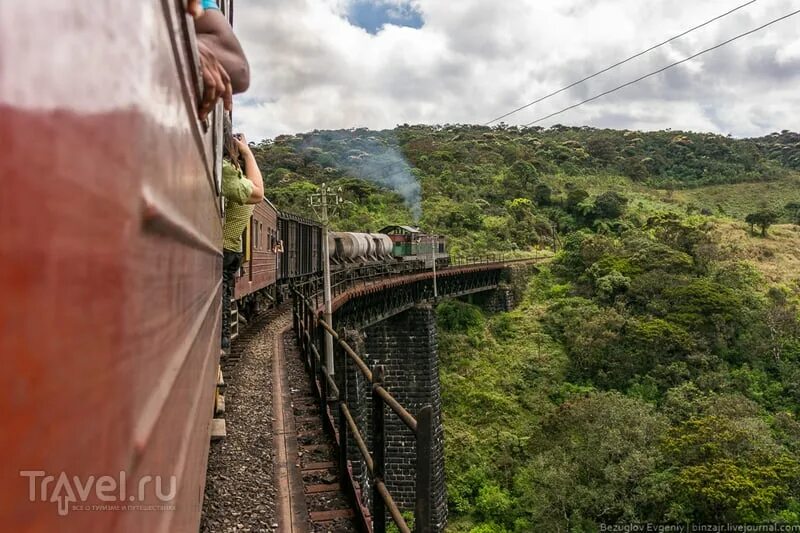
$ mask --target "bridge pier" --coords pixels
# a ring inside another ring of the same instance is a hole
[[[372,282],[356,282],[334,300],[335,314],[333,322],[348,351],[338,343],[335,347],[335,376],[341,404],[331,406],[332,413],[338,422],[338,435],[348,435],[339,458],[341,472],[348,472],[354,484],[347,484],[364,509],[375,510],[374,497],[391,498],[401,511],[419,516],[426,514],[424,531],[442,532],[447,522],[443,433],[435,314],[429,302],[433,297],[431,275],[423,273],[384,277]],[[438,276],[438,294],[444,298],[468,298],[494,311],[508,311],[519,301],[528,279],[524,274],[534,266],[529,264],[481,264],[447,268]],[[375,474],[386,486],[373,487],[360,448],[375,461]],[[415,435],[395,412],[411,413],[404,417],[410,425],[427,428]],[[375,452],[373,435],[382,435],[384,441],[383,454]],[[417,469],[417,436],[427,468]],[[383,417],[372,415],[373,405],[383,405]],[[389,518],[372,520],[379,532]],[[376,377],[382,386],[373,392],[370,380]],[[424,484],[417,501],[417,479]],[[319,302],[315,302],[315,311],[320,313]],[[383,367],[381,374],[375,372],[378,365]],[[430,406],[421,417],[422,407]],[[347,410],[340,410],[339,405],[347,405]]]
[[[441,416],[441,397],[438,362],[436,324],[434,312],[430,304],[421,304],[367,328],[361,333],[349,329],[346,334],[346,340],[357,353],[366,354],[365,361],[369,366],[381,365],[385,368],[384,387],[415,417],[423,406],[431,404],[433,412],[433,438],[431,484],[432,532],[443,532],[447,519],[447,510],[444,471],[444,437]],[[415,507],[416,487],[416,444],[414,435],[388,407],[385,412],[385,480],[387,487],[401,510],[413,513]],[[371,420],[370,388],[354,366],[349,364],[347,378],[348,396],[351,400],[351,412],[360,428],[368,428]],[[371,509],[372,489],[360,455],[353,442],[348,448],[348,455],[352,465],[354,477],[362,488],[362,498]],[[367,446],[373,451],[373,442],[368,438]]]
[[[513,290],[509,285],[501,283],[496,289],[491,290],[469,295],[465,299],[468,303],[476,305],[491,313],[502,312],[507,312],[513,310],[516,304],[515,296]]]

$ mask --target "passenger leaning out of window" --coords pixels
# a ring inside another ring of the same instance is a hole
[[[233,95],[246,91],[250,82],[249,64],[241,45],[227,19],[220,11],[215,0],[188,0],[187,11],[194,17],[200,63],[200,68],[203,79],[204,91],[198,109],[200,119],[204,120],[213,109],[218,99],[222,98],[226,109],[231,110]]]
[[[235,275],[241,266],[243,254],[242,235],[252,215],[255,205],[263,200],[264,196],[263,180],[255,158],[246,140],[242,134],[233,135],[230,119],[225,116],[223,136],[224,142],[224,154],[222,174],[222,193],[225,200],[225,217],[223,229],[223,315],[222,347],[226,350],[230,347],[230,305],[235,284]]]

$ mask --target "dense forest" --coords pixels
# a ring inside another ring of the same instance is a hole
[[[490,315],[465,301],[442,302],[438,308],[450,529],[465,532],[598,531],[601,524],[642,522],[677,523],[800,523],[800,210],[800,135],[786,131],[753,140],[677,131],[641,132],[561,127],[403,126],[389,131],[324,131],[283,137],[257,145],[256,155],[266,177],[268,194],[280,208],[308,214],[307,195],[324,182],[341,188],[346,201],[334,223],[343,230],[377,230],[385,224],[418,221],[426,229],[450,236],[453,253],[511,252],[547,256],[522,292],[521,304],[512,312]]]
[[[255,152],[266,179],[271,198],[280,208],[311,215],[307,198],[322,182],[342,189],[346,202],[334,224],[342,230],[376,230],[386,224],[417,220],[423,227],[453,237],[454,252],[478,253],[482,251],[525,250],[533,246],[552,247],[561,236],[586,225],[587,217],[600,227],[616,218],[592,213],[594,197],[606,192],[622,193],[640,216],[667,210],[744,218],[749,214],[764,210],[776,215],[775,221],[791,221],[785,207],[797,182],[800,165],[800,135],[786,131],[757,139],[735,139],[718,135],[683,132],[637,132],[556,126],[549,128],[458,126],[402,126],[393,130],[375,131],[364,129],[325,131],[283,136],[257,145]],[[634,215],[620,223],[643,223]]]

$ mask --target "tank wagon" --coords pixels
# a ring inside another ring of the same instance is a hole
[[[437,261],[437,267],[449,265],[449,256],[444,236],[424,234],[419,228],[408,226],[389,226],[377,233],[335,232],[329,233],[329,253],[332,262],[339,265],[389,261],[420,262],[427,268],[432,268],[433,260]]]
[[[373,261],[385,261],[393,258],[393,244],[388,235],[377,233],[331,232],[328,237],[329,241],[329,252],[332,262],[338,264],[357,263]]]

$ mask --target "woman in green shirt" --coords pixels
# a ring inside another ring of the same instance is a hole
[[[222,194],[225,200],[225,217],[223,229],[223,301],[222,348],[228,350],[230,346],[230,308],[235,282],[235,276],[240,268],[242,260],[242,235],[257,203],[261,202],[264,197],[263,179],[253,154],[243,134],[232,135],[230,120],[226,118],[224,125],[224,156],[222,174]]]

